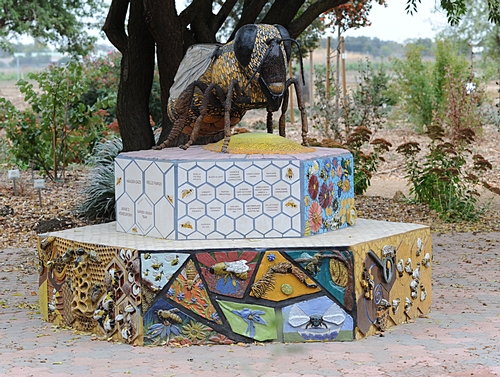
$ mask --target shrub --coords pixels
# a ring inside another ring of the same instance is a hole
[[[87,184],[82,191],[83,201],[75,210],[78,215],[89,220],[109,221],[114,220],[116,216],[115,209],[115,188],[114,165],[114,159],[122,149],[122,143],[120,138],[116,137],[105,141],[97,143],[89,163],[92,167],[87,178]]]

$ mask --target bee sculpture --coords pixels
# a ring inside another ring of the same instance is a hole
[[[223,45],[218,44],[196,45],[190,47],[180,65],[170,92],[168,107],[168,116],[174,124],[168,138],[155,149],[162,149],[173,145],[181,133],[190,135],[189,141],[180,147],[185,150],[196,141],[198,137],[209,137],[209,143],[223,139],[222,153],[226,153],[231,134],[231,127],[237,124],[249,109],[267,108],[267,133],[273,133],[272,113],[282,109],[279,121],[279,135],[285,137],[285,115],[288,105],[288,87],[294,83],[301,115],[303,144],[307,145],[307,136],[308,126],[300,81],[294,78],[286,79],[286,69],[291,56],[292,42],[298,44],[281,25],[251,24],[244,26],[237,31],[234,40]]]

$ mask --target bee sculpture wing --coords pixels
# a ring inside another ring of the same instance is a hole
[[[225,262],[226,266],[226,271],[230,272],[239,273],[244,273],[246,272],[250,269],[247,265],[247,261],[245,260],[237,260],[239,261],[229,262]]]
[[[288,322],[293,327],[298,327],[303,325],[309,322],[310,318],[298,305],[293,305],[290,310]]]
[[[334,304],[333,304],[324,312],[323,317],[324,321],[340,326],[344,323],[345,319],[345,315],[343,311],[338,305]]]
[[[179,66],[178,70],[174,79],[174,83],[170,90],[170,98],[178,98],[182,92],[186,87],[205,73],[214,59],[214,52],[222,45],[216,44],[197,44],[189,47],[184,57]]]

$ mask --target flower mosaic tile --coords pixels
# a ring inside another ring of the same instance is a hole
[[[195,313],[209,320],[220,324],[221,320],[219,315],[210,300],[205,286],[200,277],[199,273],[192,260],[189,260],[181,272],[176,278],[166,293],[166,297],[167,297]]]
[[[144,345],[161,345],[182,346],[212,344],[232,344],[233,341],[204,324],[196,320],[187,314],[173,306],[164,300],[160,299],[152,306],[144,316]]]
[[[241,298],[243,295],[253,275],[259,254],[254,251],[232,251],[228,252],[216,252],[195,254],[201,266],[201,271],[210,291],[222,295]]]
[[[232,302],[219,300],[217,301],[226,317],[233,332],[259,341],[272,340],[277,338],[275,309],[259,305],[243,304]]]
[[[354,325],[353,318],[342,309],[343,308],[327,297],[323,296],[318,298],[300,302],[283,308],[283,326],[284,342],[291,342],[320,341],[347,340],[353,340],[353,335]]]
[[[338,229],[354,223],[349,215],[354,212],[353,197],[352,155],[348,151],[340,149],[318,148],[313,152],[293,155],[236,155],[214,153],[193,145],[189,154],[174,153],[168,148],[158,153],[147,151],[123,153],[116,158],[115,165],[116,179],[117,231],[160,238],[184,240],[207,239],[263,238],[301,237]]]

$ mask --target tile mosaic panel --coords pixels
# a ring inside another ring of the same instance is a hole
[[[201,158],[195,161],[188,159],[187,155],[180,158],[169,155],[170,151],[161,151],[154,156],[148,151],[120,154],[116,159],[115,166],[116,176],[117,230],[126,233],[181,240],[301,237],[324,232],[347,226],[354,206],[352,167],[352,155],[344,150],[319,148],[313,153],[283,156],[273,156],[249,155],[245,157],[220,156],[211,152],[192,148]]]
[[[160,298],[145,314],[143,319],[144,331],[144,345],[158,345],[183,346],[213,344],[231,344],[234,342],[223,335],[218,333],[208,326],[194,319],[194,318]]]
[[[216,252],[196,254],[196,257],[201,266],[201,271],[209,290],[214,293],[227,296],[242,298],[250,280],[252,279],[259,253],[252,251],[232,251],[228,252]]]
[[[188,262],[181,272],[176,278],[166,293],[166,297],[167,297],[198,315],[216,323],[220,324],[221,322],[220,316],[210,300],[207,290],[200,277],[199,272],[191,259]]]
[[[315,299],[300,302],[283,308],[283,333],[285,342],[291,342],[349,340],[353,340],[354,322],[352,317],[344,311],[342,307],[327,297],[323,296]]]
[[[330,157],[314,160],[304,162],[303,190],[303,199],[304,209],[303,213],[304,225],[304,235],[308,236],[346,227],[355,221],[354,194],[354,164],[352,155],[347,153],[340,156]]]
[[[354,227],[301,239],[259,240],[204,241],[200,248],[200,242],[155,240],[122,233],[110,234],[109,224],[57,232],[43,236],[39,243],[40,277],[40,309],[44,319],[79,330],[95,333],[104,338],[139,345],[155,345],[230,344],[234,342],[270,341],[293,342],[354,340],[378,333],[392,326],[410,321],[429,312],[432,299],[432,243],[429,228],[414,224],[391,223],[363,220]],[[116,246],[100,244],[100,228]]]

